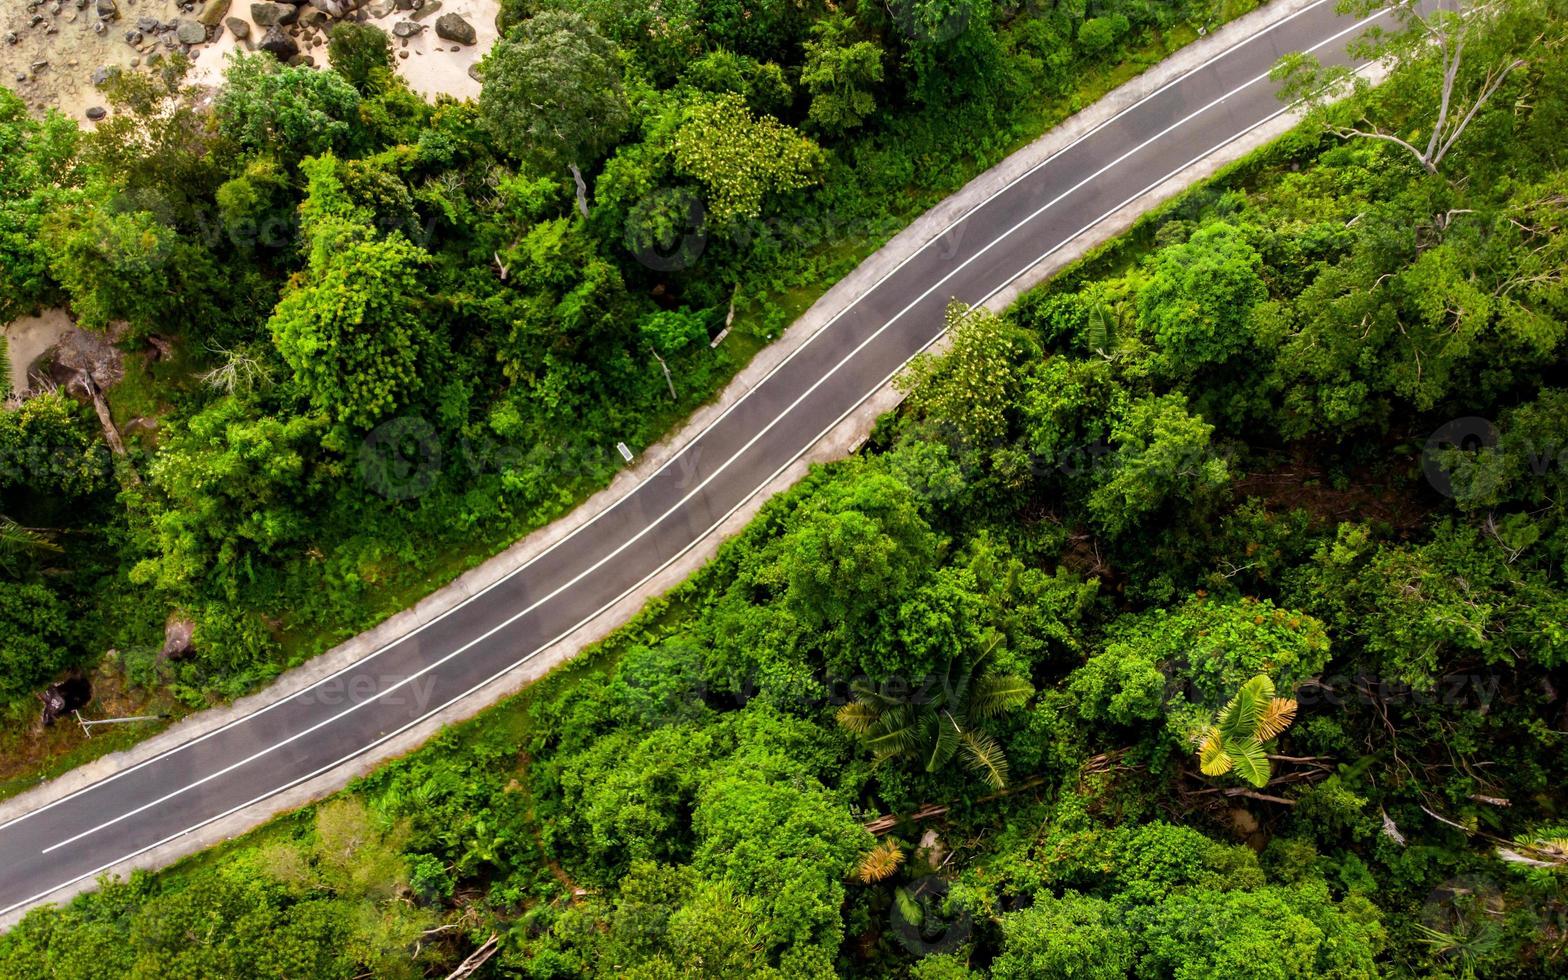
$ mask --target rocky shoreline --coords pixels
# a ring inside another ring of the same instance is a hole
[[[15,90],[37,113],[53,107],[90,125],[110,112],[97,88],[115,72],[153,67],[171,54],[182,53],[196,62],[191,81],[215,85],[220,79],[225,55],[233,50],[266,51],[285,64],[324,66],[331,27],[343,21],[375,23],[391,35],[401,71],[417,92],[470,97],[478,93],[474,64],[495,40],[495,17],[499,4],[489,0],[206,0],[29,0],[3,15],[0,32],[0,83]],[[439,54],[449,64],[430,64],[425,56]]]

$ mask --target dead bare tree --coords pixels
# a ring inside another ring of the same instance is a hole
[[[1477,41],[1494,28],[1505,7],[1496,0],[1478,3],[1459,2],[1456,9],[1423,10],[1428,4],[1413,0],[1363,2],[1358,9],[1369,11],[1380,6],[1391,6],[1398,21],[1406,27],[1401,31],[1374,30],[1359,47],[1362,54],[1397,69],[1437,55],[1439,72],[1434,115],[1424,147],[1381,125],[1362,118],[1355,126],[1333,121],[1329,106],[1352,93],[1363,95],[1371,88],[1364,78],[1346,68],[1325,68],[1309,55],[1289,55],[1276,69],[1273,76],[1284,83],[1280,94],[1288,101],[1301,103],[1323,119],[1328,130],[1343,138],[1359,137],[1387,142],[1408,152],[1427,173],[1436,175],[1443,161],[1487,104],[1513,73],[1528,63],[1514,53],[1496,54],[1478,79],[1473,78],[1471,53]]]

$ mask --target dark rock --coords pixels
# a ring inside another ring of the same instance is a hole
[[[119,12],[115,0],[95,0],[95,10],[99,17],[104,20],[116,20],[119,16]]]
[[[194,651],[194,622],[182,616],[173,616],[168,620],[166,627],[165,642],[158,655],[159,659],[165,661],[178,661],[188,658]]]
[[[424,31],[424,25],[418,24],[407,20],[396,22],[393,27],[392,32],[395,37],[402,38],[407,38],[416,36]]]
[[[91,701],[92,691],[90,682],[78,673],[50,686],[36,695],[43,704],[42,721],[45,726],[52,724],[56,719],[86,706]]]
[[[411,16],[415,21],[420,21],[424,20],[438,12],[442,8],[441,0],[427,0],[424,4],[412,12]]]
[[[229,17],[224,22],[228,29],[238,41],[245,41],[249,39],[251,35],[251,25],[246,21],[241,18],[235,17]]]
[[[218,28],[223,22],[224,18],[228,13],[231,5],[231,0],[209,0],[197,18],[198,22],[210,29]]]
[[[136,22],[136,29],[143,32],[156,32],[161,29],[162,25],[160,21],[154,17],[142,16]]]
[[[172,341],[155,334],[151,334],[146,338],[153,361],[167,361],[172,359],[174,347]]]
[[[298,23],[305,28],[321,28],[329,19],[329,15],[320,9],[312,7],[307,9],[302,9],[298,17]]]
[[[280,61],[287,63],[299,54],[299,48],[296,42],[279,28],[275,26],[268,29],[258,43],[259,48],[270,53]]]
[[[92,121],[99,121],[105,118],[107,114],[105,108],[98,106],[93,106],[85,110],[85,114],[86,118]]]
[[[447,41],[455,41],[459,44],[473,44],[481,37],[474,31],[474,26],[456,14],[441,14],[436,20],[436,36]]]
[[[257,27],[269,28],[276,26],[285,26],[295,23],[299,15],[299,9],[289,4],[274,2],[257,2],[250,5],[251,18]]]

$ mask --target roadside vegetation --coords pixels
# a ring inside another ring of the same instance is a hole
[[[1450,93],[1472,120],[1435,170],[1418,158],[1449,77],[1440,46],[1407,47],[1396,74],[1172,204],[1002,316],[954,308],[952,352],[916,363],[903,382],[909,397],[854,458],[822,468],[773,502],[699,574],[598,648],[531,689],[328,800],[215,852],[30,916],[0,941],[0,976],[620,976],[1157,977],[1553,977],[1565,973],[1568,596],[1564,268],[1568,265],[1568,32],[1546,3],[1519,2],[1431,24],[1465,52]]]
[[[622,464],[615,443],[641,450],[691,413],[829,284],[930,204],[1113,84],[1222,20],[1251,9],[1252,2],[1025,4],[915,0],[905,3],[676,4],[658,14],[634,3],[506,3],[508,34],[483,63],[484,93],[478,103],[422,102],[388,69],[393,49],[377,29],[346,23],[331,40],[331,70],[281,67],[263,53],[234,61],[215,99],[185,89],[179,60],[105,82],[115,112],[91,133],[58,116],[32,120],[19,100],[0,89],[0,321],[63,304],[87,332],[113,342],[54,371],[49,391],[0,411],[0,682],[7,789],[149,730],[148,724],[87,742],[68,724],[39,731],[35,691],[78,670],[99,699],[89,714],[177,714],[240,695],[413,601],[603,486]]]

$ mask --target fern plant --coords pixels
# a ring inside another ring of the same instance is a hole
[[[1029,681],[1020,677],[985,672],[985,664],[996,642],[974,659],[951,662],[940,684],[916,697],[886,693],[870,683],[857,682],[852,686],[853,700],[840,709],[836,718],[844,728],[862,737],[879,762],[898,757],[919,759],[927,772],[936,772],[961,752],[966,765],[997,790],[1007,785],[1008,763],[1000,746],[993,737],[978,729],[982,723],[1023,705],[1035,691]]]
[[[1206,775],[1218,776],[1233,772],[1256,788],[1266,785],[1273,774],[1265,746],[1293,723],[1297,707],[1295,699],[1277,697],[1273,683],[1266,675],[1259,675],[1243,684],[1236,694],[1218,714],[1214,721],[1199,731],[1195,738],[1201,771]]]

